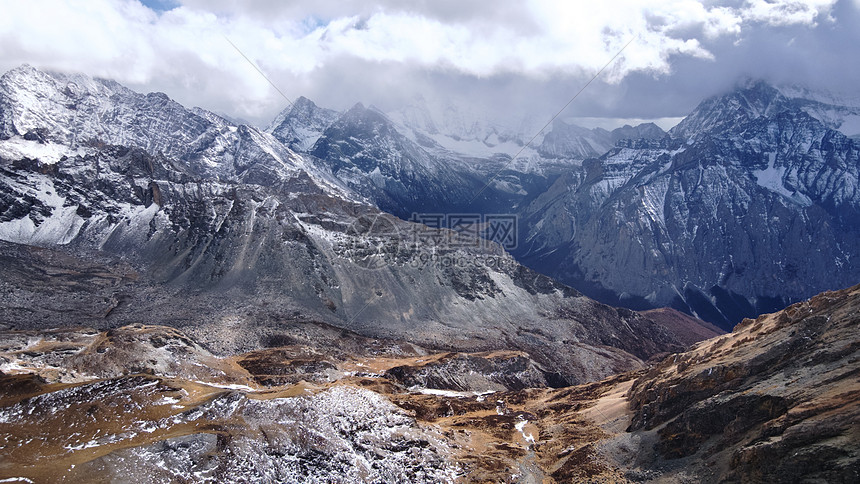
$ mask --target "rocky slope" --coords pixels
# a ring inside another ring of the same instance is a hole
[[[628,394],[633,416],[628,430],[653,440],[654,454],[640,454],[639,463],[665,463],[670,474],[697,473],[711,482],[811,482],[852,482],[860,476],[860,429],[856,426],[860,413],[860,383],[856,377],[860,367],[860,343],[858,337],[860,286],[841,291],[824,293],[806,302],[796,304],[779,313],[744,321],[732,334],[703,342],[687,353],[668,358],[635,381]]]
[[[713,338],[725,333],[722,329],[710,323],[698,319],[671,308],[660,308],[651,310],[642,311],[643,314],[667,328],[686,346],[690,346],[700,341]]]
[[[506,376],[531,374],[529,360],[516,352],[441,354],[409,343],[360,337],[323,325],[292,324],[271,348],[220,359],[174,328],[135,325],[104,332],[85,328],[32,331],[2,331],[0,342],[0,479],[64,482],[116,482],[146,478],[155,482],[246,482],[250,479],[283,482],[645,482],[855,482],[860,475],[860,437],[856,423],[860,412],[859,286],[824,294],[780,312],[745,321],[732,333],[702,342],[688,352],[669,355],[649,368],[584,385],[554,389],[529,379],[493,381],[501,368]]]

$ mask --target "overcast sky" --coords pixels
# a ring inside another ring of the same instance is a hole
[[[860,0],[744,0],[482,1],[460,0],[246,0],[130,0],[32,1],[0,0],[0,69],[7,70],[24,63],[47,69],[78,72],[115,79],[141,92],[162,91],[187,106],[199,106],[264,126],[289,103],[242,57],[247,55],[291,101],[302,94],[323,106],[344,110],[359,101],[390,111],[420,95],[433,105],[455,104],[469,110],[509,120],[549,118],[629,42],[607,69],[570,106],[563,117],[608,118],[670,118],[683,116],[703,98],[730,88],[743,75],[860,95]]]

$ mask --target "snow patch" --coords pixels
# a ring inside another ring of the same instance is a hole
[[[467,392],[438,389],[422,388],[413,387],[409,390],[415,392],[427,395],[431,395],[449,397],[455,398],[476,397],[481,401],[482,401],[485,395],[496,393],[492,390],[481,392],[469,391]]]
[[[792,192],[785,187],[783,180],[785,176],[786,168],[774,166],[772,155],[771,162],[767,168],[762,170],[754,170],[753,173],[756,179],[758,185],[768,190],[783,196],[802,206],[810,206],[812,203],[810,198],[799,192]]]
[[[515,425],[515,429],[520,432],[524,439],[529,445],[533,445],[535,443],[535,439],[531,433],[525,433],[525,427],[529,422],[521,416],[519,416],[518,421]]]
[[[228,384],[207,382],[196,380],[194,382],[199,384],[208,386],[213,387],[226,389],[237,390],[245,392],[257,392],[257,390],[251,387],[246,385],[236,384]]]
[[[78,155],[84,154],[84,150],[80,149],[72,149],[65,145],[26,140],[21,137],[14,137],[9,139],[0,141],[0,157],[12,160],[19,160],[25,158],[39,160],[41,163],[54,165],[64,157],[72,157]]]

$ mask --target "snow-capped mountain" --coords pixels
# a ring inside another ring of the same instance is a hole
[[[760,80],[745,80],[734,90],[721,96],[716,96],[704,101],[689,115],[669,131],[672,136],[687,139],[710,133],[728,130],[759,117],[770,117],[784,111],[801,111],[818,120],[827,128],[840,131],[847,136],[860,135],[860,99],[841,98],[829,93],[821,93],[795,86],[774,86]]]
[[[483,121],[469,121],[453,107],[446,108],[438,123],[422,99],[405,108],[389,113],[359,103],[342,114],[316,107],[311,101],[301,100],[279,115],[269,129],[274,136],[297,151],[311,155],[327,172],[336,172],[339,179],[381,208],[406,219],[416,212],[472,212],[487,211],[511,212],[504,208],[513,206],[528,192],[545,188],[545,179],[535,172],[543,168],[533,161],[540,158],[533,149],[527,149],[513,165],[510,157],[522,149],[523,141],[513,141],[516,137],[507,129],[504,142],[497,135],[505,128]],[[497,174],[490,186],[485,188],[486,181]],[[552,160],[550,164],[558,164],[559,160]]]
[[[374,109],[357,104],[328,127],[309,151],[311,155],[325,163],[334,174],[358,191],[372,200],[382,209],[406,217],[413,212],[420,211],[421,205],[439,210],[445,206],[452,206],[457,203],[448,198],[447,190],[438,189],[451,184],[442,184],[450,175],[442,164],[416,144],[398,132],[384,114]],[[431,179],[442,185],[438,188],[430,184]]]
[[[483,187],[485,178],[477,166],[470,165],[462,156],[442,150],[431,141],[421,138],[416,141],[401,133],[395,123],[386,115],[376,109],[357,104],[327,127],[308,153],[351,188],[374,202],[379,208],[405,218],[415,213],[474,211],[476,207],[500,204],[511,195],[495,188],[488,190],[477,200],[473,200]]]
[[[69,297],[44,294],[57,292],[50,280],[9,286],[7,297],[17,301],[44,300],[44,304],[10,303],[5,323],[40,328],[84,323],[99,327],[150,320],[194,329],[206,344],[233,353],[262,347],[283,319],[320,321],[378,337],[392,337],[434,347],[490,350],[507,347],[534,353],[533,359],[568,382],[590,380],[639,365],[653,353],[679,347],[667,329],[634,312],[606,307],[518,264],[496,244],[406,222],[379,211],[354,192],[374,183],[393,195],[413,196],[400,185],[423,183],[432,176],[462,190],[437,162],[396,131],[382,114],[358,105],[326,129],[312,150],[319,158],[295,153],[273,136],[252,127],[232,125],[210,112],[187,109],[160,94],[138,94],[110,81],[47,73],[25,67],[8,72],[0,81],[0,117],[3,128],[0,144],[0,240],[33,246],[58,248],[79,266],[96,257],[121,258],[135,267],[136,276],[114,278],[118,284],[84,290],[73,285]],[[104,311],[83,312],[63,309],[81,306],[83,300]],[[21,260],[16,271],[39,271],[32,263]],[[241,337],[226,340],[220,336],[241,327]]]
[[[728,327],[746,317],[772,310],[824,290],[846,286],[860,279],[860,267],[854,262],[860,254],[860,163],[857,145],[819,115],[824,109],[817,101],[789,98],[767,83],[756,82],[707,100],[670,132],[674,139],[622,143],[597,160],[584,164],[584,173],[567,174],[523,211],[529,242],[521,255],[529,264],[594,295],[635,306],[671,304]],[[829,113],[851,113],[854,107],[827,108]]]
[[[100,145],[113,145],[139,148],[184,163],[189,171],[196,176],[221,180],[265,184],[293,176],[300,170],[311,173],[321,179],[326,178],[271,136],[254,127],[233,125],[219,116],[200,109],[188,110],[161,93],[138,94],[110,80],[88,78],[82,75],[48,74],[28,66],[22,66],[5,74],[0,81],[0,94],[3,116],[0,120],[0,136],[6,139],[0,143],[0,151],[11,156],[44,155],[51,151],[57,153],[43,162],[55,162],[65,155],[95,153]]]
[[[382,209],[405,218],[416,212],[488,212],[511,213],[527,195],[544,191],[554,177],[590,157],[598,157],[623,139],[660,138],[666,135],[658,126],[649,123],[634,127],[628,126],[609,131],[598,128],[587,129],[559,120],[551,130],[535,139],[534,146],[524,146],[530,138],[523,129],[516,130],[468,116],[452,106],[434,111],[421,99],[406,107],[388,114],[359,104],[342,114],[316,107],[311,101],[303,99],[279,115],[269,130],[282,142],[311,155],[342,181]]]
[[[272,134],[277,139],[293,150],[299,152],[306,152],[310,150],[326,129],[330,126],[342,115],[334,110],[319,107],[310,100],[302,96],[297,99],[291,106],[283,111],[275,118],[266,131]]]
[[[743,317],[778,308],[823,290],[849,285],[857,275],[849,261],[858,253],[856,232],[850,228],[858,213],[856,152],[849,135],[860,112],[860,104],[794,87],[775,87],[761,81],[744,81],[734,91],[705,100],[668,134],[650,123],[611,130],[582,128],[560,119],[514,162],[510,160],[524,145],[522,133],[473,120],[455,108],[434,110],[421,100],[391,115],[358,106],[331,124],[310,151],[352,188],[381,207],[402,217],[426,207],[441,212],[470,210],[517,213],[521,216],[520,246],[514,252],[520,260],[608,302],[640,307],[671,305],[729,327]],[[817,249],[814,255],[803,253],[809,243]],[[473,193],[481,193],[481,200],[471,201]]]

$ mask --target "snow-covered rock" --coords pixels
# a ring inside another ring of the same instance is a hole
[[[860,254],[860,152],[856,143],[837,130],[837,117],[857,110],[851,106],[830,106],[813,99],[791,98],[766,83],[754,82],[727,94],[705,100],[671,132],[675,139],[622,142],[596,161],[583,165],[584,174],[563,176],[549,192],[557,196],[538,197],[525,211],[530,253],[524,255],[537,268],[602,299],[638,307],[672,305],[728,328],[743,318],[771,311],[824,290],[848,286],[860,278],[860,270],[854,261]]]

